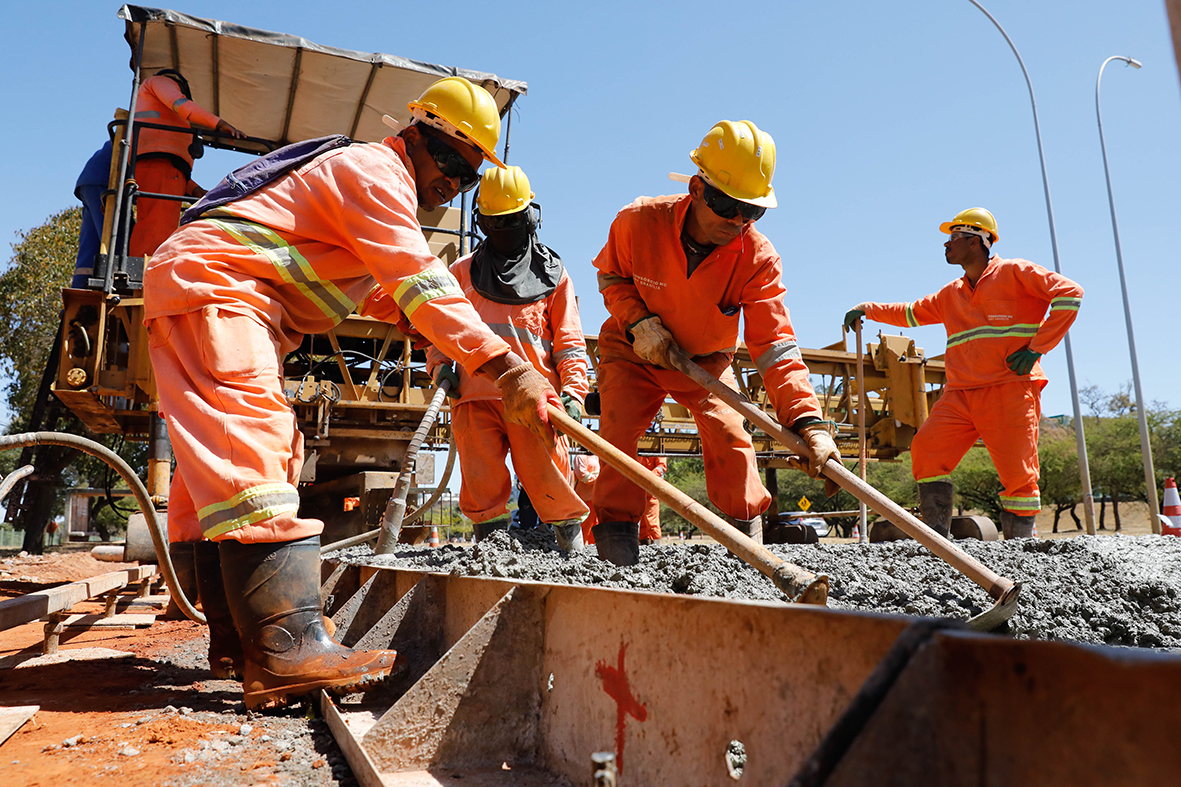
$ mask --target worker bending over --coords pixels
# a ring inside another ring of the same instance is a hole
[[[335,643],[324,629],[319,593],[321,521],[300,516],[297,485],[304,456],[303,438],[282,386],[282,358],[299,346],[304,334],[326,332],[354,311],[410,325],[473,374],[493,379],[501,391],[506,420],[528,426],[542,439],[552,440],[544,403],[559,401],[547,382],[483,323],[444,264],[431,253],[415,214],[418,208],[435,209],[476,184],[482,158],[494,163],[501,120],[491,95],[460,77],[448,77],[433,84],[409,107],[414,123],[380,143],[345,145],[317,155],[248,195],[206,211],[168,238],[144,272],[145,320],[160,401],[176,456],[168,520],[170,541],[217,541],[198,545],[198,581],[211,631],[211,667],[222,675],[241,675],[248,709],[265,708],[325,688],[341,690],[383,678],[395,664],[393,651],[355,651]],[[382,291],[391,296],[383,301],[371,297]]]
[[[970,208],[939,227],[950,236],[944,244],[946,263],[963,267],[965,274],[933,294],[911,303],[861,303],[845,315],[845,327],[852,327],[862,316],[892,325],[911,327],[943,323],[947,333],[946,370],[947,382],[942,395],[912,441],[911,449],[913,474],[918,486],[923,522],[946,538],[949,532],[953,495],[951,473],[978,438],[982,438],[1001,480],[1002,529],[1006,539],[1033,536],[1035,514],[1040,510],[1038,442],[1041,391],[1048,382],[1038,359],[1057,345],[1077,316],[1084,289],[1070,279],[1023,259],[1004,259],[989,253],[999,236],[993,214],[982,208]]]
[[[191,129],[194,125],[216,131],[234,138],[243,138],[244,134],[224,120],[194,103],[188,82],[178,70],[163,69],[142,83],[136,98],[135,122],[172,127],[176,130],[143,127],[138,135],[134,174],[140,192],[199,197],[205,193],[191,178],[195,150],[200,157],[199,142]],[[164,240],[177,228],[181,213],[181,201],[145,198],[136,200],[137,219],[131,234],[127,253],[134,258],[152,255]]]
[[[483,174],[476,200],[475,221],[485,237],[473,253],[453,263],[450,270],[483,321],[519,355],[527,360],[555,387],[571,418],[581,418],[581,405],[588,391],[587,369],[588,359],[572,282],[559,256],[537,239],[538,215],[531,203],[534,197],[527,175],[517,166],[488,170]],[[590,511],[566,481],[570,470],[569,442],[560,434],[549,447],[527,429],[506,419],[500,391],[491,380],[474,377],[461,366],[457,375],[440,347],[429,348],[426,361],[437,379],[451,381],[451,395],[459,399],[452,406],[452,433],[457,445],[462,477],[459,508],[474,524],[477,541],[493,530],[508,527],[507,505],[513,486],[504,459],[510,453],[513,467],[540,520],[552,526],[559,546],[568,550],[582,548],[580,525]]]
[[[713,127],[690,157],[699,170],[689,181],[689,195],[640,198],[617,214],[606,244],[594,262],[609,317],[602,326],[599,341],[601,361],[596,374],[601,401],[600,435],[635,459],[638,440],[669,395],[691,411],[701,437],[709,499],[735,527],[761,541],[761,515],[771,498],[759,479],[751,439],[743,427],[743,417],[671,366],[667,353],[675,345],[727,385],[736,385],[730,362],[737,346],[740,318],[745,323],[745,339],[780,421],[797,431],[816,455],[809,472],[816,475],[827,458],[839,456],[807,374],[784,301],[781,260],[770,242],[753,225],[776,201],[771,182],[776,164],[773,138],[748,121],[721,121]],[[645,492],[608,465],[597,480],[593,506],[600,523],[593,529],[600,556],[622,566],[638,561],[638,524],[645,508]]]

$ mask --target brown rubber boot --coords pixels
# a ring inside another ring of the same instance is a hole
[[[592,530],[599,558],[618,566],[629,566],[639,563],[639,524],[631,522],[606,522],[595,525]]]
[[[950,531],[950,523],[953,506],[953,484],[949,481],[932,481],[918,484],[919,500],[923,523],[947,539]]]
[[[395,669],[396,652],[385,650],[363,651],[345,647],[332,640],[324,626],[319,589],[320,569],[319,536],[286,542],[245,544],[234,541],[219,541],[223,580],[244,651],[243,691],[247,709],[256,710],[286,706],[291,700],[325,689],[340,695],[374,688]]]
[[[758,515],[748,520],[740,520],[728,515],[722,515],[727,522],[759,544],[764,544],[763,537],[762,517]]]
[[[193,545],[195,558],[196,580],[200,602],[210,631],[209,658],[210,670],[214,677],[220,679],[241,680],[243,675],[244,658],[240,637],[234,622],[223,581],[218,543],[204,541]]]
[[[194,550],[195,544],[191,542],[170,542],[168,546],[169,557],[179,582],[180,588],[190,603],[196,603],[198,591],[196,581],[194,562]],[[165,610],[160,617],[165,620],[184,620],[188,619],[173,596],[171,597]]]
[[[1033,537],[1034,531],[1035,515],[1023,516],[1003,509],[1001,516],[1002,529],[1005,540]]]

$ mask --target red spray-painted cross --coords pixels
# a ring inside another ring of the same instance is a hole
[[[631,691],[624,663],[625,659],[626,644],[621,643],[618,658],[618,667],[608,666],[605,661],[597,661],[595,673],[602,681],[604,690],[617,704],[617,717],[615,747],[617,768],[622,773],[626,718],[628,714],[640,722],[645,721],[647,716],[646,705],[637,701]]]

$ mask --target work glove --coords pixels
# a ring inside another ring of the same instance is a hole
[[[1006,362],[1011,370],[1017,374],[1023,376],[1029,374],[1037,361],[1041,357],[1041,353],[1031,351],[1028,347],[1013,353],[1006,358]]]
[[[794,467],[802,470],[815,479],[820,477],[820,472],[829,458],[833,458],[840,462],[839,451],[832,436],[833,424],[828,421],[813,421],[795,429],[797,433],[805,442],[813,454],[813,458],[805,464],[801,458],[797,457],[795,462],[789,462]],[[829,479],[826,479],[826,495],[831,497],[835,492],[830,493]]]
[[[560,399],[567,414],[573,419],[577,421],[581,421],[582,413],[582,405],[571,393],[564,392],[560,394]]]
[[[638,356],[649,363],[668,369],[674,368],[669,359],[669,346],[675,346],[671,333],[666,330],[658,316],[651,316],[632,325],[629,330],[633,337],[632,347]]]
[[[450,399],[460,399],[459,389],[460,383],[459,377],[451,366],[447,364],[443,364],[438,369],[435,376],[435,385],[439,385],[446,380],[450,385],[446,395]]]
[[[859,305],[849,310],[845,315],[843,325],[845,330],[853,330],[860,319],[864,317],[866,311],[862,308],[863,304]]]
[[[550,425],[547,410],[547,404],[562,406],[562,402],[545,377],[527,363],[521,363],[500,375],[495,382],[501,392],[506,421],[527,427],[552,451],[555,444],[554,434]]]

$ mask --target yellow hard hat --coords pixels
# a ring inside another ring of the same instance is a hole
[[[495,154],[500,132],[500,117],[494,100],[487,90],[458,75],[438,80],[426,89],[419,99],[410,102],[407,106],[412,116],[417,120],[476,146],[488,161],[503,169],[504,165]]]
[[[944,233],[949,234],[957,227],[973,227],[988,232],[991,236],[990,245],[999,239],[996,220],[989,210],[982,208],[977,207],[964,210],[957,214],[951,221],[942,223],[939,229]]]
[[[750,121],[732,121],[725,120],[716,124],[707,134],[697,149],[690,153],[690,157],[708,182],[732,198],[764,208],[775,208],[777,203],[771,183],[775,171],[776,153],[774,139]]]
[[[488,169],[483,172],[476,201],[479,212],[486,216],[495,216],[511,214],[525,209],[529,206],[535,195],[531,189],[529,179],[519,166],[509,166],[503,169]]]

